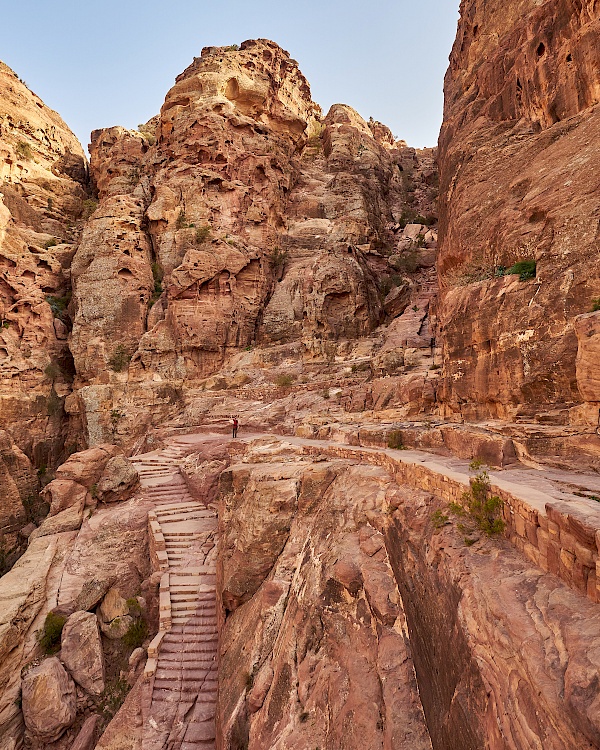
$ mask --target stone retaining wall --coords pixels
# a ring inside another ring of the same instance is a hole
[[[503,499],[503,516],[506,523],[505,534],[512,544],[537,566],[558,576],[570,586],[594,601],[600,601],[600,567],[599,563],[600,537],[600,505],[597,511],[590,502],[589,512],[583,512],[542,492],[492,477],[491,492]],[[399,483],[434,494],[446,501],[464,504],[463,495],[469,488],[469,475],[436,463],[401,455],[395,456],[391,451],[371,450],[341,446],[310,446],[302,446],[305,453],[311,455],[323,454],[371,463],[385,468]]]

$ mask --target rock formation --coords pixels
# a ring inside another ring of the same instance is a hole
[[[60,462],[70,439],[63,410],[74,372],[68,341],[70,322],[68,307],[70,296],[69,268],[78,235],[77,227],[87,208],[87,163],[80,144],[56,112],[52,111],[4,64],[0,63],[0,422],[3,428],[0,464],[0,534],[8,553],[15,546],[17,531],[36,516],[32,511],[38,486],[37,474]],[[77,434],[71,437],[76,446]]]
[[[295,61],[272,41],[247,41],[239,48],[207,48],[177,80],[158,116],[135,132],[116,127],[92,134],[91,171],[101,202],[86,227],[72,267],[75,316],[71,346],[77,372],[78,406],[92,444],[115,437],[126,444],[182,401],[182,387],[216,373],[233,353],[253,345],[299,341],[306,351],[323,355],[328,343],[365,336],[386,318],[381,293],[381,275],[402,279],[385,258],[397,249],[394,232],[411,217],[432,209],[432,194],[423,188],[434,173],[431,153],[422,157],[429,170],[421,180],[419,157],[379,123],[365,121],[348,106],[335,105],[324,120]]]
[[[440,333],[445,368],[440,393],[446,414],[471,420],[487,417],[574,426],[588,435],[573,448],[598,455],[599,392],[589,377],[588,364],[598,359],[597,337],[592,334],[594,317],[586,319],[600,290],[597,261],[599,244],[597,145],[600,137],[598,39],[600,16],[596,3],[573,4],[560,0],[505,3],[462,0],[460,24],[445,83],[445,114],[440,140],[441,200],[441,244],[437,263],[442,291],[439,307]],[[509,271],[518,261],[534,261],[536,270],[520,276]]]
[[[0,566],[9,570],[0,579],[0,750],[281,750],[377,748],[383,750],[585,750],[600,747],[597,687],[600,677],[600,508],[598,244],[598,8],[559,0],[465,0],[448,73],[438,176],[437,149],[413,150],[381,124],[337,103],[324,117],[294,59],[268,39],[205,49],[177,79],[158,115],[135,131],[114,127],[92,132],[90,175],[81,148],[62,122],[7,67],[0,67],[0,267]],[[241,424],[237,440],[228,435],[234,414]],[[439,254],[436,198],[441,191]]]

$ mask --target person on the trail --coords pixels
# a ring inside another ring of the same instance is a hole
[[[232,437],[235,438],[237,437],[237,433],[239,424],[237,417],[234,417],[232,421]]]

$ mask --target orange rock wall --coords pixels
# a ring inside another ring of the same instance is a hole
[[[598,146],[600,139],[600,54],[599,50],[600,12],[597,3],[573,3],[566,0],[527,1],[507,3],[464,0],[461,4],[461,19],[445,83],[445,114],[440,139],[441,198],[438,268],[442,292],[438,311],[445,372],[440,395],[446,414],[472,419],[488,415],[511,419],[558,411],[556,418],[596,428],[600,393],[591,387],[578,362],[577,317],[590,311],[600,289],[598,256],[600,237]],[[499,267],[510,268],[515,262],[528,259],[537,261],[536,279],[521,281],[514,275],[494,279]],[[579,360],[589,359],[587,351]]]

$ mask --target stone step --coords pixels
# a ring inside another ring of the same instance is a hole
[[[216,733],[214,721],[207,721],[203,722],[197,722],[189,723],[186,729],[185,736],[182,746],[182,750],[184,750],[186,744],[192,743],[196,744],[199,742],[205,743],[208,741],[214,741],[216,737]]]
[[[155,677],[155,686],[159,688],[163,685],[159,684],[163,681],[171,683],[175,682],[179,682],[182,686],[186,687],[195,682],[202,682],[207,678],[210,673],[210,669],[195,669],[187,668],[183,670],[170,668],[160,670],[160,659],[159,664]]]
[[[201,509],[179,510],[176,512],[164,512],[159,508],[154,511],[161,524],[165,522],[165,524],[190,520],[208,520],[216,522],[217,520],[216,515],[213,511]]]
[[[160,665],[169,663],[170,664],[182,665],[186,667],[189,665],[199,665],[199,668],[209,665],[210,666],[216,662],[217,652],[216,650],[204,652],[200,654],[190,654],[186,652],[179,653],[167,652],[161,653],[158,659],[158,664]]]
[[[175,517],[192,514],[206,514],[215,515],[214,511],[208,509],[200,503],[190,502],[180,503],[171,508],[163,506],[155,511],[161,518],[166,518]]]

